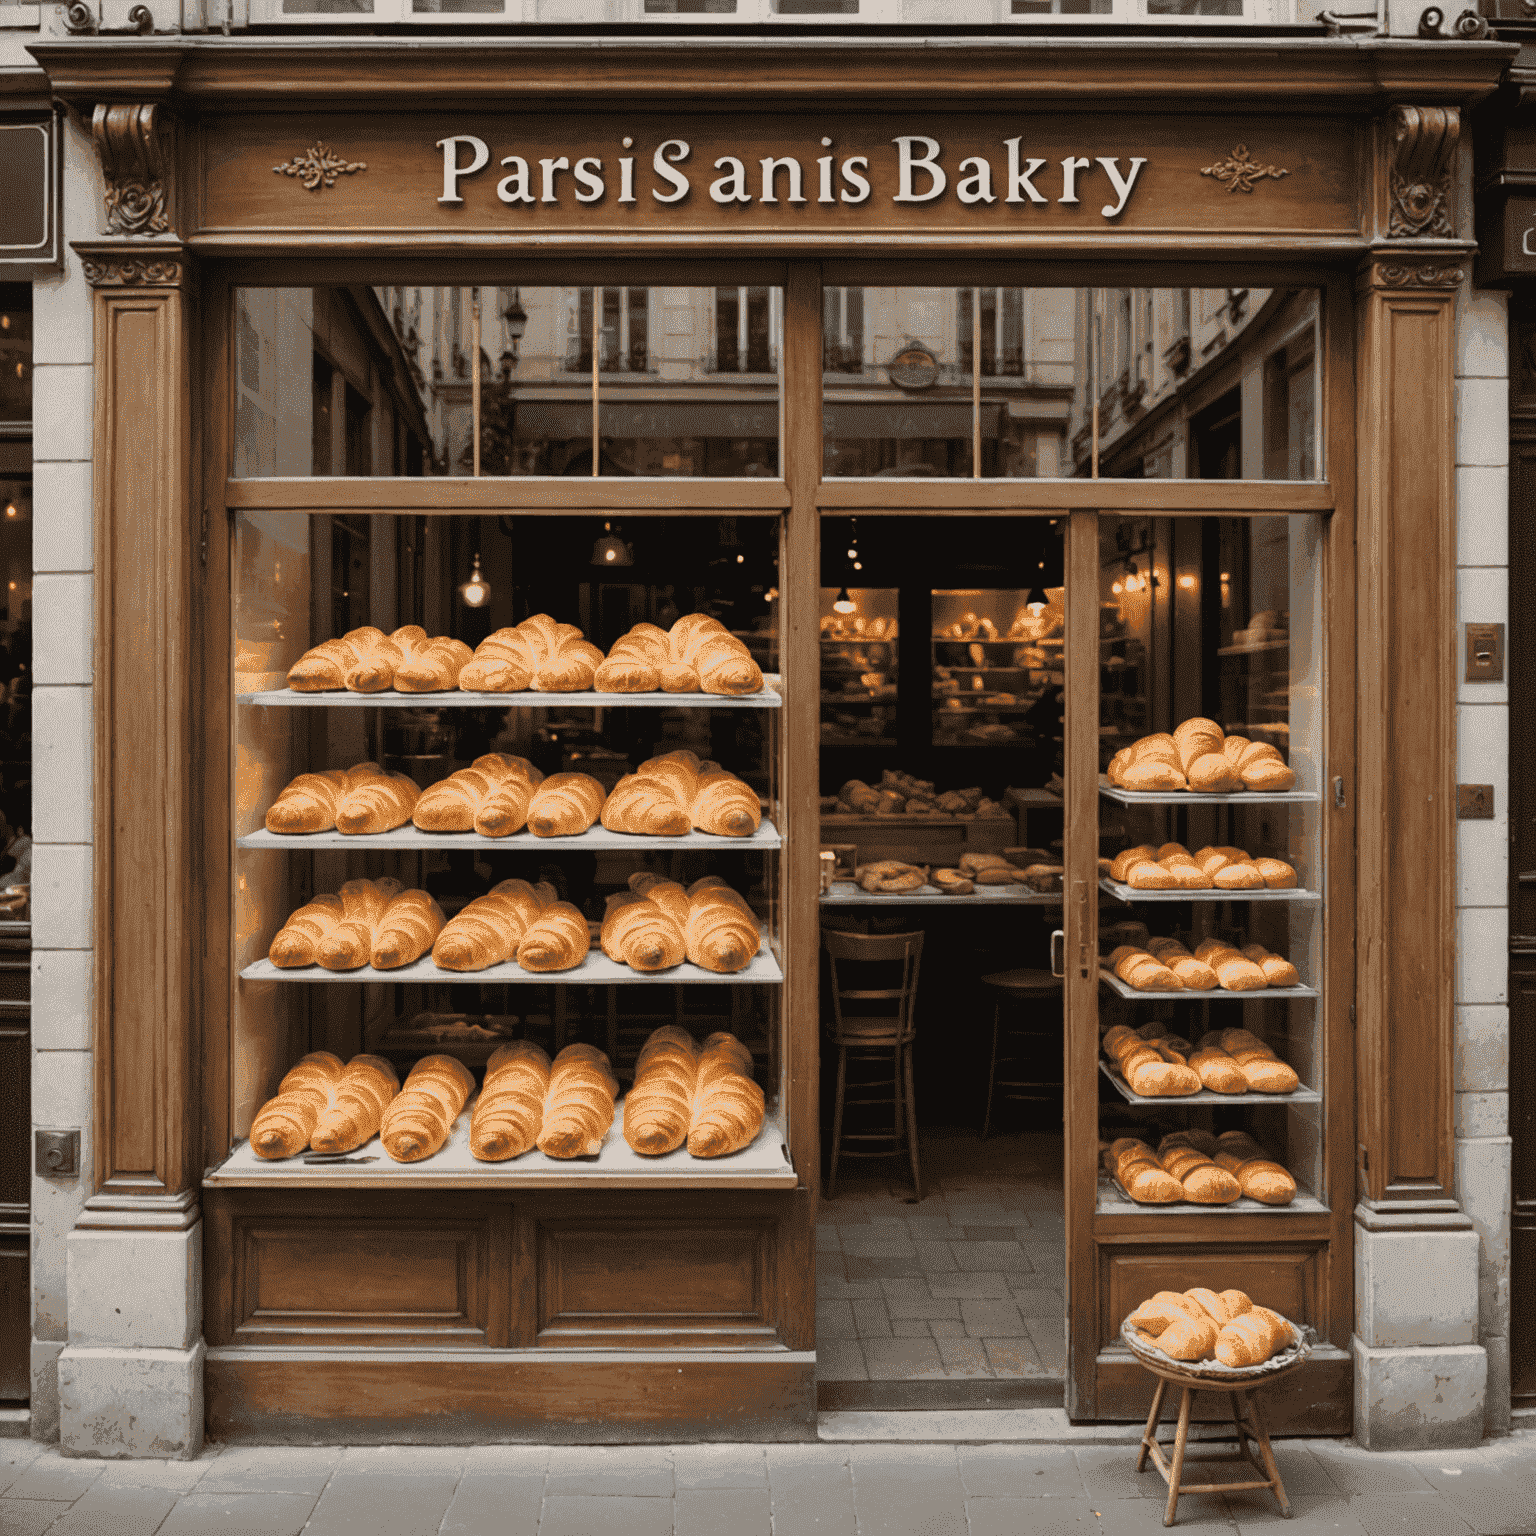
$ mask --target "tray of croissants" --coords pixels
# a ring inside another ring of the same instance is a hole
[[[1252,855],[1235,845],[1205,846],[1192,853],[1184,844],[1172,841],[1156,846],[1147,843],[1123,850],[1111,859],[1099,861],[1102,888],[1124,901],[1204,899],[1228,900],[1281,899],[1311,900],[1312,893],[1299,888],[1296,867],[1278,858]]]
[[[1257,1036],[1245,1028],[1222,1028],[1205,1032],[1195,1044],[1154,1021],[1136,1029],[1117,1024],[1104,1033],[1100,1068],[1127,1101],[1138,1102],[1165,1098],[1227,1100],[1246,1094],[1314,1103],[1318,1095],[1301,1085],[1298,1073]]]
[[[1311,1342],[1301,1328],[1280,1314],[1253,1302],[1246,1293],[1232,1288],[1218,1292],[1201,1287],[1182,1292],[1161,1291],[1142,1303],[1122,1322],[1121,1336],[1134,1355],[1156,1367],[1177,1367],[1179,1374],[1218,1382],[1261,1381],[1299,1364],[1311,1354]]]
[[[1202,716],[1182,722],[1173,732],[1148,734],[1115,753],[1101,779],[1101,788],[1116,792],[1114,797],[1132,803],[1144,795],[1154,804],[1171,795],[1192,797],[1240,794],[1287,794],[1294,790],[1296,775],[1273,744],[1225,732],[1219,724]]]
[[[404,888],[391,877],[349,880],[336,892],[319,895],[292,913],[273,939],[266,957],[240,972],[245,980],[454,980],[468,972],[485,981],[505,982],[560,972],[582,983],[727,978],[743,981],[782,981],[777,961],[763,943],[760,921],[745,898],[718,876],[706,876],[687,885],[646,872],[631,874],[627,888],[608,897],[592,954],[593,924],[549,883],[508,878],[465,905],[450,921],[426,890]]]
[[[492,840],[523,834],[538,838],[580,837],[596,826],[621,837],[683,837],[695,834],[731,839],[755,838],[764,824],[759,794],[739,777],[685,748],[656,755],[619,779],[611,792],[594,776],[579,771],[545,775],[524,757],[491,752],[422,791],[406,773],[387,772],[374,762],[295,776],[264,814],[264,833],[241,838],[241,846],[273,846],[290,837],[338,838],[393,836],[402,845],[461,833]]]
[[[366,1052],[345,1063],[330,1051],[311,1052],[291,1068],[252,1121],[249,1138],[207,1182],[231,1182],[278,1169],[312,1178],[334,1167],[350,1183],[412,1167],[428,1177],[481,1174],[514,1162],[513,1174],[534,1175],[584,1163],[599,1173],[670,1177],[709,1163],[736,1177],[793,1178],[777,1125],[769,1115],[750,1051],[733,1033],[717,1031],[701,1043],[679,1025],[655,1029],[639,1051],[629,1092],[623,1094],[607,1055],[596,1046],[573,1042],[552,1058],[535,1042],[524,1039],[504,1043],[491,1054],[482,1080],[453,1054],[436,1053],[417,1060],[402,1084],[391,1062]]]
[[[1297,1196],[1296,1179],[1247,1132],[1235,1129],[1216,1134],[1199,1129],[1185,1129],[1164,1135],[1156,1146],[1137,1136],[1120,1136],[1101,1148],[1101,1163],[1111,1186],[1136,1204],[1161,1205],[1187,1203],[1210,1207],[1229,1207],[1246,1198],[1261,1208],[1290,1205]]]
[[[287,693],[296,694],[366,695],[379,702],[422,695],[490,695],[594,693],[636,699],[686,694],[745,699],[772,706],[780,701],[745,644],[714,618],[701,612],[682,616],[668,630],[647,622],[635,625],[605,653],[585,638],[582,630],[541,613],[490,634],[474,648],[450,636],[430,636],[420,625],[404,625],[389,633],[367,625],[309,648],[286,673]],[[260,693],[259,702],[287,702]]]

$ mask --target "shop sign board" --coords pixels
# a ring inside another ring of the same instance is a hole
[[[1511,194],[1479,220],[1480,252],[1478,267],[1478,280],[1490,282],[1536,275],[1536,194]]]
[[[62,260],[62,184],[56,120],[52,116],[34,121],[0,121],[0,279],[24,280],[59,267]]]
[[[924,240],[1179,234],[1359,240],[1359,174],[1353,125],[1324,119],[1083,114],[804,111],[794,113],[658,113],[225,116],[203,129],[205,180],[196,234],[346,235],[375,244],[415,231],[458,237],[566,241],[620,237],[650,244],[680,238],[806,244],[904,231]]]

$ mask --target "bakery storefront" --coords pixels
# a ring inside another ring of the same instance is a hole
[[[181,1234],[190,1265],[187,1364],[210,1437],[264,1440],[795,1438],[813,1434],[819,1401],[879,1405],[878,1383],[987,1383],[990,1401],[1058,1401],[1080,1421],[1144,1416],[1153,1384],[1120,1339],[1120,1319],[1157,1290],[1234,1287],[1314,1332],[1311,1360],[1267,1395],[1272,1427],[1348,1434],[1366,1361],[1353,1346],[1357,1233],[1451,1226],[1453,309],[1469,248],[1403,220],[1417,195],[1448,196],[1458,112],[1489,90],[1509,51],[1492,44],[1006,39],[713,39],[572,40],[59,39],[34,50],[101,149],[112,232],[74,245],[95,290],[97,1122],[92,1232]],[[896,952],[895,1001],[850,974]]]

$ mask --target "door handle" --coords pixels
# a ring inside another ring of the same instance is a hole
[[[1050,964],[1052,977],[1059,979],[1064,979],[1064,963],[1065,935],[1064,930],[1058,929],[1053,931],[1050,937]]]

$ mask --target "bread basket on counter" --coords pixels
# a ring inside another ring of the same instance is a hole
[[[1243,1367],[1228,1366],[1214,1359],[1197,1362],[1178,1360],[1167,1354],[1131,1325],[1128,1316],[1120,1328],[1121,1339],[1141,1363],[1160,1375],[1175,1380],[1217,1388],[1259,1385],[1300,1365],[1311,1355],[1315,1342],[1315,1331],[1286,1319],[1292,1335],[1292,1344],[1258,1365]]]

